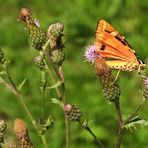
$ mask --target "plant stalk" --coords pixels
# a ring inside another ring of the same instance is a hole
[[[122,139],[122,131],[123,123],[122,116],[121,112],[119,99],[117,98],[114,102],[117,114],[118,120],[118,128],[116,137],[116,141],[115,148],[120,148],[121,143]]]

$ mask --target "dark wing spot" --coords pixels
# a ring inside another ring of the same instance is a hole
[[[110,31],[106,30],[104,30],[108,33],[112,33]]]
[[[101,48],[99,49],[101,50],[105,50],[105,48],[106,46],[102,44]]]

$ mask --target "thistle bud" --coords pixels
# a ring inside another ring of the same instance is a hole
[[[47,33],[48,38],[52,37],[56,37],[55,38],[63,35],[64,25],[60,23],[54,23],[56,24],[51,24],[53,25],[49,26]]]
[[[100,81],[102,86],[102,90],[104,95],[108,100],[112,102],[116,100],[117,99],[119,99],[120,95],[120,90],[119,86],[116,82],[115,79],[111,73],[111,71],[105,61],[101,58],[97,58],[95,61],[95,68],[97,76],[101,77],[100,78]]]
[[[1,48],[0,51],[0,63],[1,65],[4,61],[4,54]]]
[[[0,143],[4,143],[4,133],[7,127],[6,122],[4,120],[0,120]]]
[[[37,67],[41,70],[44,70],[45,69],[44,56],[43,58],[40,54],[38,57],[37,55],[34,59],[34,62],[36,66]]]
[[[51,53],[51,57],[50,58],[52,63],[60,66],[60,64],[61,66],[65,58],[65,55],[63,51],[56,49],[58,50],[53,50]]]
[[[47,39],[47,37],[45,33],[41,30],[39,23],[36,19],[34,20],[32,19],[30,10],[25,8],[22,8],[20,12],[20,17],[19,17],[21,21],[25,22],[25,24],[29,33],[32,44],[33,47],[38,50],[42,50],[42,47],[45,43]]]
[[[82,115],[82,114],[77,106],[69,104],[65,104],[67,105],[64,105],[64,110],[66,114],[68,119],[71,121],[76,122],[74,121],[79,121]]]
[[[20,119],[16,119],[14,123],[14,131],[16,135],[18,143],[18,147],[21,148],[34,148],[34,146],[31,142],[29,136],[27,127],[26,123],[22,120]]]
[[[143,91],[143,95],[145,99],[148,99],[148,77],[145,77],[144,80],[144,86]]]

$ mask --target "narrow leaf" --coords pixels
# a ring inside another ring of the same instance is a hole
[[[25,83],[27,79],[26,78],[19,84],[18,89],[18,91],[22,91],[21,90]]]
[[[62,81],[58,81],[58,82],[53,85],[54,86],[48,87],[46,88],[48,89],[52,89],[57,88],[64,82]]]
[[[61,102],[56,98],[51,98],[51,102],[53,103],[61,106]]]

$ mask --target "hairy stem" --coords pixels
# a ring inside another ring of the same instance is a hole
[[[116,138],[116,142],[115,146],[116,148],[120,148],[121,143],[122,139],[122,129],[123,123],[122,116],[121,112],[120,107],[119,99],[116,99],[114,102],[117,114],[118,120],[118,128]]]

